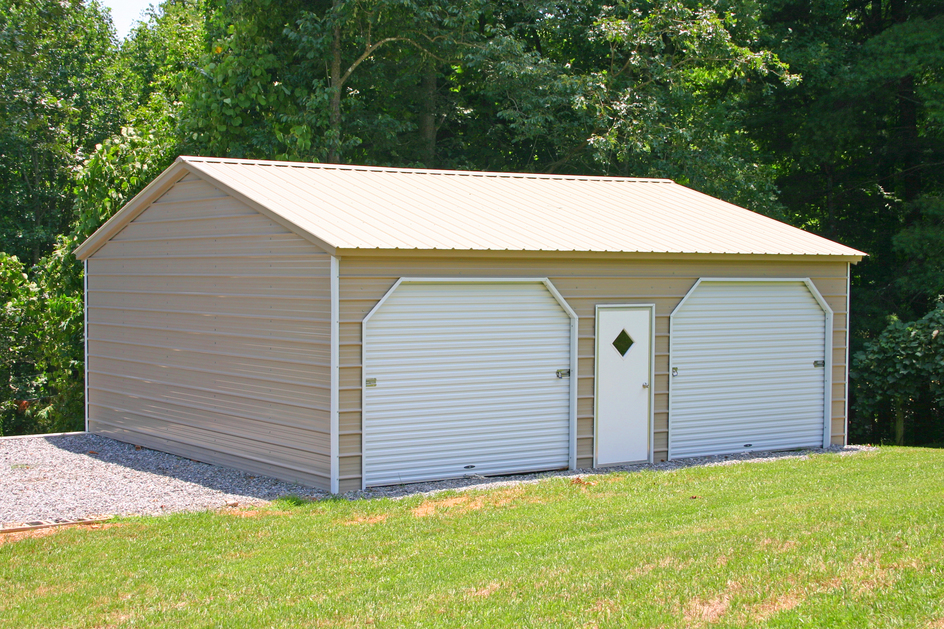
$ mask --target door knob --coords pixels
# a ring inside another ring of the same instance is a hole
[[[643,388],[649,388],[649,384],[648,382],[644,382],[642,385]]]

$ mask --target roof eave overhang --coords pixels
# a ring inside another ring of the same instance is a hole
[[[208,175],[182,158],[178,158],[174,163],[159,175],[97,230],[74,251],[76,258],[82,260],[89,258],[145,210],[153,202],[159,198],[188,174],[193,174],[220,190],[242,202],[283,227],[296,234],[328,253],[334,255],[336,248],[329,243],[308,232],[257,202]]]
[[[461,256],[479,258],[494,258],[498,257],[511,258],[599,258],[634,260],[683,260],[698,261],[711,260],[744,261],[750,260],[808,262],[830,262],[857,263],[868,255],[861,252],[845,254],[834,253],[814,254],[703,252],[633,252],[611,251],[527,250],[474,250],[452,249],[430,249],[344,248],[338,247],[334,254],[340,257],[412,257],[437,258]]]

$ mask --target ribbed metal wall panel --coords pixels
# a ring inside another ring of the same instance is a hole
[[[376,385],[364,388],[364,469],[366,486],[456,477],[468,474],[490,474],[565,468],[569,459],[569,406],[571,378],[557,378],[556,371],[570,368],[570,318],[542,283],[401,283],[366,323],[365,378],[376,379]]]
[[[671,458],[822,445],[824,432],[825,368],[813,364],[826,358],[826,314],[804,282],[704,281],[698,285],[671,317],[670,364],[679,374],[671,377],[669,428],[669,454]]]
[[[110,437],[214,463],[328,488],[330,469],[330,257],[310,243],[192,175],[166,192],[87,261],[87,373],[89,430]]]

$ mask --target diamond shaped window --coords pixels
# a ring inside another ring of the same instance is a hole
[[[634,342],[626,331],[622,330],[613,342],[613,347],[624,357]]]

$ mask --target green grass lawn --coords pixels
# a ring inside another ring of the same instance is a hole
[[[528,486],[404,499],[348,502],[337,499],[300,505],[285,500],[266,508],[119,520],[103,529],[67,528],[41,538],[8,541],[0,546],[0,627],[31,627],[429,627],[929,627],[944,628],[944,450],[885,448],[851,456],[826,455],[753,464],[548,480]]]

